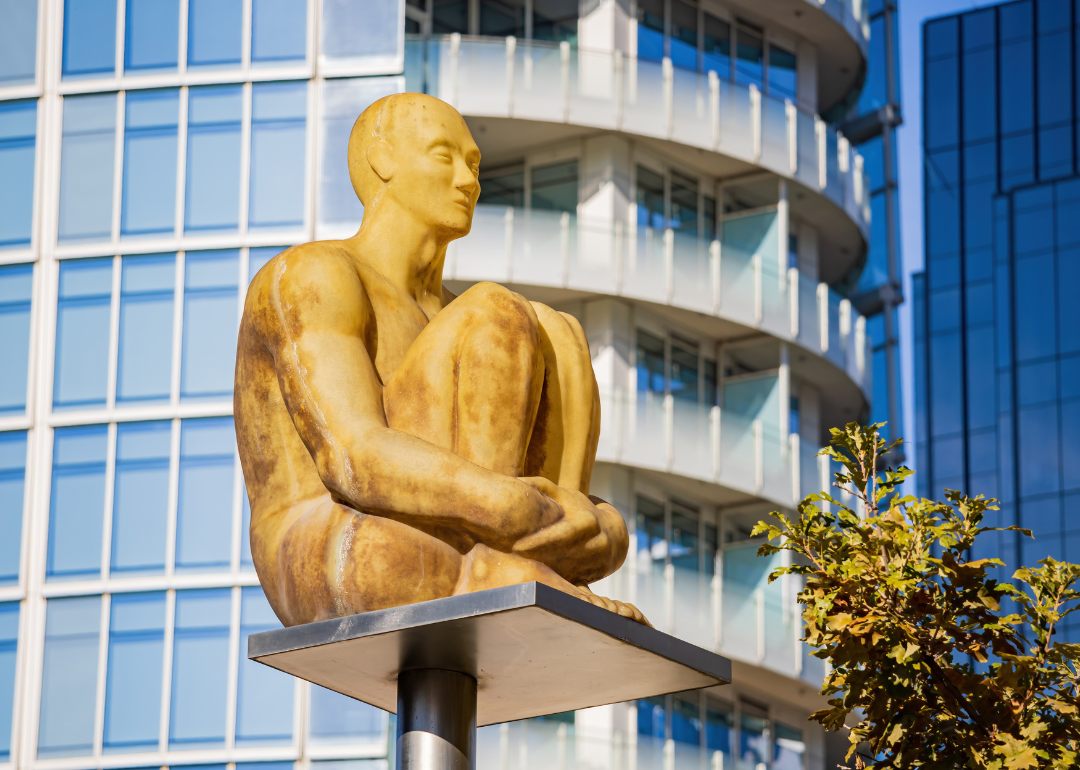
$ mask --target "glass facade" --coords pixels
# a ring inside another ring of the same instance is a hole
[[[923,494],[939,495],[945,487],[1000,498],[1002,510],[990,512],[989,524],[1019,525],[1033,530],[1035,540],[1008,533],[987,533],[979,557],[1000,556],[1011,569],[1047,556],[1080,561],[1080,476],[1077,469],[1077,355],[1080,351],[1072,294],[1080,285],[1077,257],[1080,253],[1080,181],[1075,140],[1074,60],[1080,15],[1073,3],[1051,0],[1026,0],[927,22],[924,27],[926,268],[916,279],[916,380],[919,441],[917,449]],[[1074,642],[1080,631],[1075,623],[1064,630]]]
[[[232,409],[236,333],[248,285],[269,260],[293,244],[354,234],[362,216],[344,160],[354,119],[372,101],[405,90],[405,33],[496,37],[501,58],[510,35],[536,45],[517,73],[540,105],[590,74],[581,5],[563,0],[96,0],[0,0],[0,608],[0,770],[200,767],[209,770],[385,770],[392,762],[392,720],[386,713],[246,660],[247,637],[280,626],[260,587],[247,538],[251,515],[236,451]],[[789,499],[795,458],[813,452],[822,429],[808,374],[801,396],[781,337],[819,357],[862,409],[862,319],[811,270],[808,296],[799,288],[805,338],[769,322],[789,269],[804,270],[804,241],[784,232],[776,190],[725,190],[718,170],[643,153],[598,183],[596,149],[537,118],[486,161],[473,244],[514,241],[507,224],[523,208],[536,228],[529,273],[473,276],[548,289],[558,309],[587,320],[581,292],[568,292],[571,267],[554,255],[576,241],[584,254],[601,255],[608,244],[647,244],[649,261],[624,276],[646,285],[667,254],[693,254],[694,265],[670,264],[670,278],[704,296],[719,270],[720,242],[742,262],[723,285],[749,304],[756,273],[761,348],[741,353],[742,319],[682,322],[711,308],[669,302],[672,318],[652,317],[645,304],[627,320],[622,358],[627,400],[604,415],[631,416],[650,429],[624,437],[642,452],[668,451],[702,478],[675,494],[672,469],[630,456],[600,463],[633,537],[632,565],[599,589],[646,605],[659,626],[802,684],[820,682],[821,669],[801,648],[789,587],[766,583],[772,562],[758,562],[748,529],[772,499]],[[856,249],[864,221],[855,154],[814,116],[810,41],[766,20],[692,0],[640,0],[628,10],[636,35],[624,54],[642,60],[641,84],[660,94],[662,68],[678,83],[712,83],[725,135],[740,140],[739,157],[759,157],[764,114],[768,153],[790,119],[799,146],[784,157],[803,165],[797,183],[834,203]],[[616,706],[602,741],[584,712],[562,714],[481,731],[481,756],[502,767],[694,768],[715,767],[822,770],[823,739],[785,695],[733,690],[685,693]],[[607,236],[585,224],[584,204],[599,188],[632,213]],[[632,121],[607,134],[622,141],[656,116],[645,102],[626,106]],[[874,202],[889,187],[873,149],[865,145]],[[731,494],[712,465],[719,460],[746,491]],[[858,3],[840,0],[814,12],[849,17]],[[569,69],[568,46],[578,74],[551,81],[551,61]],[[486,155],[485,126],[462,106]],[[819,262],[844,261],[823,244]],[[797,177],[778,160],[769,173]],[[758,148],[749,131],[756,104]]]

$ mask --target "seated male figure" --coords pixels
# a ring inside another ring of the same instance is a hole
[[[270,603],[286,626],[535,580],[646,623],[634,606],[593,595],[586,586],[619,568],[629,547],[626,526],[616,509],[588,493],[599,433],[599,400],[586,338],[576,320],[492,283],[479,283],[455,298],[441,283],[447,244],[469,232],[477,198],[480,154],[462,117],[450,106],[427,95],[401,94],[379,100],[360,115],[350,137],[348,158],[351,181],[364,206],[363,226],[351,239],[303,244],[274,257],[253,279],[246,299],[238,345],[235,396],[237,439],[251,507],[250,537],[253,560]]]

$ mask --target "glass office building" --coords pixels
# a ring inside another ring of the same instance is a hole
[[[915,277],[915,322],[918,447],[921,493],[939,495],[945,487],[1001,498],[1001,511],[990,514],[995,523],[1033,529],[1035,540],[1004,533],[987,534],[982,556],[999,556],[1012,569],[1048,556],[1080,562],[1080,327],[1075,294],[1080,287],[1080,182],[1078,171],[1076,63],[1080,10],[1067,0],[1025,0],[930,21],[924,27],[925,272]],[[1065,634],[1075,638],[1080,631],[1074,622]]]
[[[737,684],[481,730],[480,765],[487,767],[824,769],[831,743],[805,716],[818,707],[823,664],[801,645],[795,579],[766,583],[773,561],[758,558],[748,531],[761,516],[827,484],[830,468],[814,455],[831,426],[878,412],[890,331],[876,331],[893,262],[879,244],[890,207],[892,91],[881,85],[892,8],[854,0],[638,0],[629,4],[607,0],[0,0],[0,770],[60,770],[200,766],[223,770],[376,770],[392,762],[389,715],[245,660],[247,635],[278,625],[259,587],[247,545],[248,513],[231,420],[235,334],[248,281],[270,258],[292,244],[354,234],[362,215],[344,163],[348,133],[358,113],[382,95],[420,89],[449,101],[465,115],[484,155],[481,198],[471,235],[450,247],[445,272],[451,290],[492,279],[577,316],[589,334],[604,420],[593,489],[625,513],[633,542],[626,565],[596,590],[635,602],[662,629],[733,658]]]

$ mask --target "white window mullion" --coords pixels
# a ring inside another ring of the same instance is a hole
[[[246,236],[248,231],[248,222],[250,173],[251,135],[252,103],[252,85],[250,82],[243,85],[240,172],[240,197],[239,232],[241,236]]]
[[[121,281],[122,273],[122,258],[118,256],[113,256],[112,293],[110,311],[110,318],[106,408],[110,410],[115,407],[117,383],[118,379],[118,361]]]
[[[306,239],[310,241],[316,239],[314,234],[316,218],[315,204],[317,199],[316,190],[317,178],[317,134],[321,89],[316,87],[316,84],[309,81],[308,90],[306,129],[306,160],[307,164],[305,177],[305,209],[306,215],[305,229]]]
[[[110,594],[103,594],[101,598],[101,607],[99,637],[99,645],[97,667],[97,685],[95,707],[95,720],[93,757],[101,758],[102,752],[104,717],[104,708],[106,693],[106,684],[109,632],[109,618],[111,599]]]
[[[177,162],[175,205],[175,232],[177,239],[184,235],[186,161],[188,121],[188,106],[189,88],[185,86],[180,88],[179,100]]]
[[[241,590],[240,586],[233,586],[232,591],[232,609],[230,629],[230,640],[228,665],[227,698],[226,749],[231,750],[235,745],[235,729],[237,708],[238,684],[240,619],[241,621]]]
[[[114,497],[115,491],[115,474],[117,447],[117,434],[118,428],[116,423],[109,423],[108,431],[105,487],[101,555],[101,574],[104,581],[110,578],[111,562]]]
[[[176,261],[174,298],[171,383],[170,388],[170,403],[175,408],[179,403],[179,395],[181,378],[184,290],[185,268],[185,252],[181,251],[176,254]]]
[[[113,198],[111,231],[112,235],[113,253],[116,253],[116,246],[120,239],[122,196],[122,177],[124,158],[124,141],[126,92],[120,91],[117,96],[117,107],[114,149],[114,167]]]
[[[169,589],[166,593],[166,610],[164,634],[160,716],[159,727],[159,750],[163,753],[167,751],[169,735],[171,693],[172,665],[174,642],[176,591]]]
[[[173,419],[172,424],[171,444],[170,453],[169,496],[167,515],[166,546],[166,558],[165,573],[168,578],[175,574],[175,552],[177,521],[179,477],[179,463],[181,424],[180,419]]]
[[[179,19],[178,30],[179,34],[178,49],[178,73],[185,74],[187,67],[188,24],[189,13],[188,10],[189,0],[179,0]]]
[[[242,46],[241,57],[241,65],[243,72],[243,80],[249,79],[249,75],[251,56],[252,30],[253,19],[252,0],[243,0],[242,5],[242,25],[241,29],[242,35],[241,42]]]
[[[125,0],[117,0],[116,27],[116,53],[114,77],[119,78],[123,76],[124,72],[124,54],[126,19],[126,4]]]

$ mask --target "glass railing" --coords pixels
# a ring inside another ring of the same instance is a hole
[[[781,269],[776,242],[769,240],[776,209],[742,213],[724,224],[724,243],[705,241],[678,231],[636,228],[631,224],[587,221],[571,213],[477,205],[471,235],[450,245],[444,271],[444,278],[469,281],[487,280],[542,286],[555,286],[667,304],[725,318],[793,342],[830,360],[868,393],[870,370],[866,349],[865,322],[847,300],[793,268]]]
[[[791,101],[765,97],[754,85],[743,86],[720,80],[715,73],[699,73],[673,67],[669,59],[659,63],[626,56],[620,52],[593,52],[563,44],[488,37],[464,38],[456,34],[434,39],[409,38],[406,42],[406,89],[435,95],[469,115],[561,122],[651,136],[723,153],[797,180],[829,197],[865,231],[868,214],[868,189],[862,181],[862,159],[838,133],[814,115],[800,112]]]

